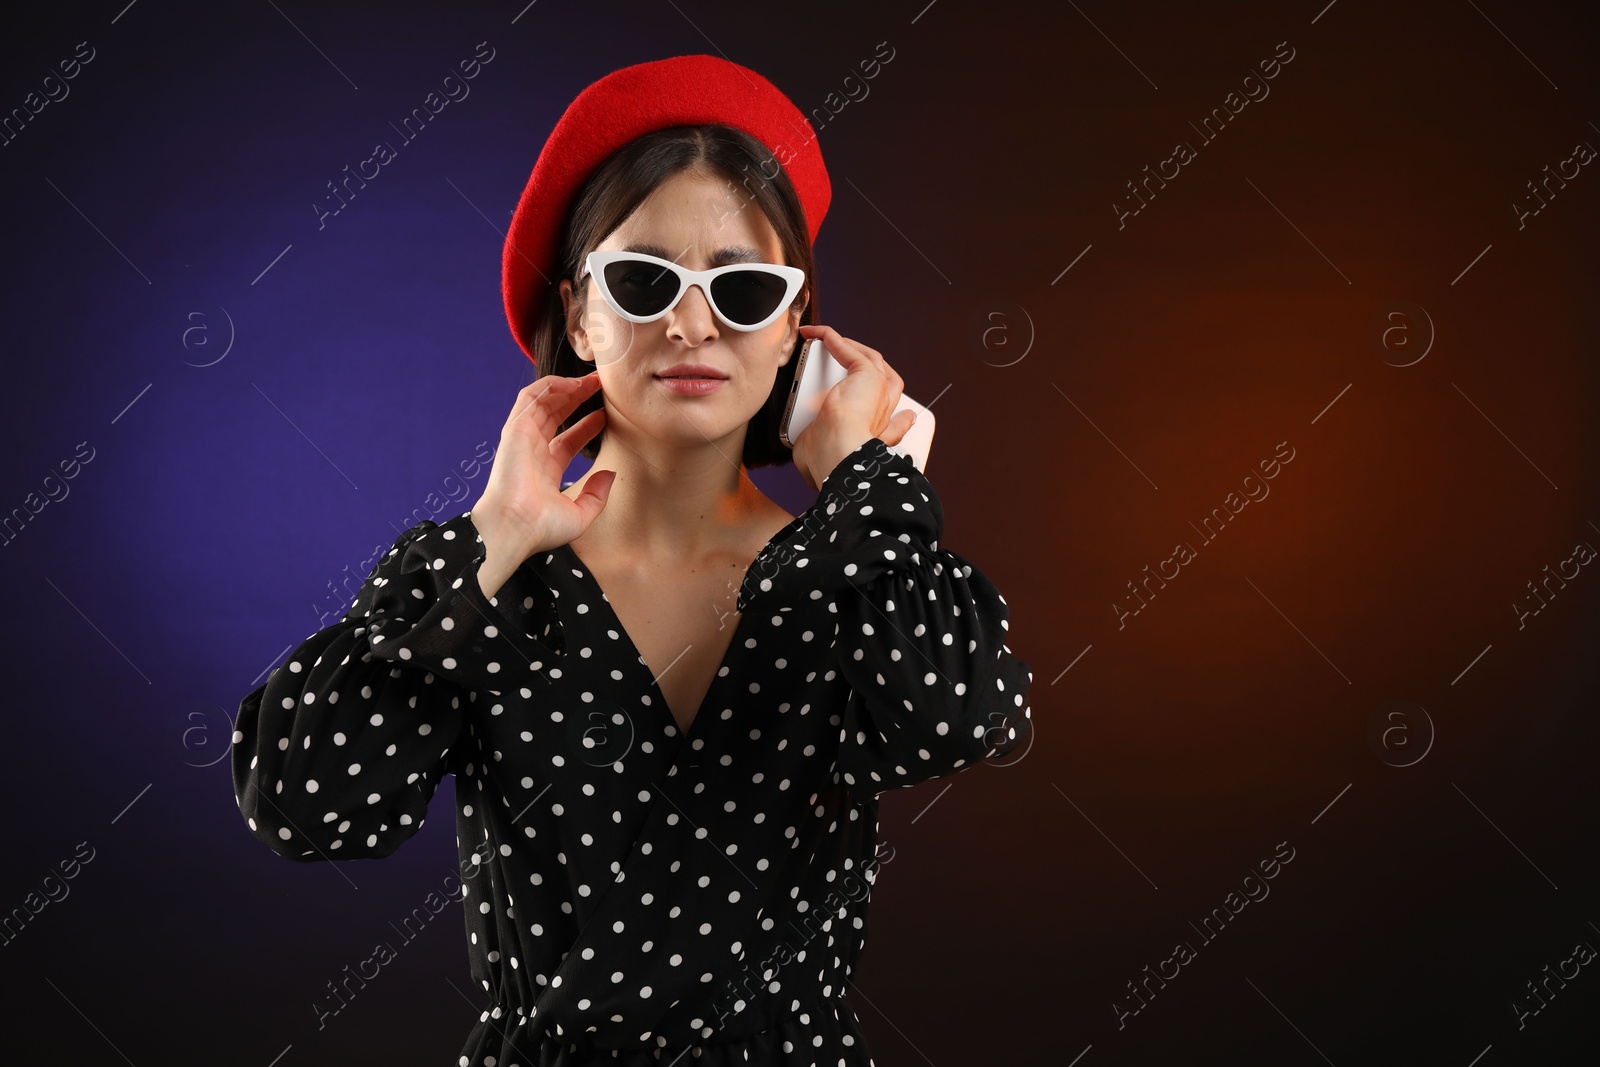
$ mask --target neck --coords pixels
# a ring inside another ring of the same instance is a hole
[[[718,440],[682,445],[648,437],[621,435],[608,431],[590,471],[566,491],[576,497],[593,471],[612,470],[618,472],[605,507],[579,539],[608,551],[625,549],[628,555],[658,558],[689,558],[725,547],[733,531],[742,528],[769,503],[740,463],[745,428]]]

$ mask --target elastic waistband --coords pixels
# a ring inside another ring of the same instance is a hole
[[[649,1051],[664,1047],[676,1049],[688,1048],[697,1056],[703,1047],[744,1040],[778,1027],[802,1014],[835,1013],[842,1015],[851,1011],[840,994],[830,997],[814,994],[800,999],[797,1006],[794,997],[771,996],[760,1008],[751,1006],[727,1016],[724,1025],[719,1026],[714,1012],[707,1011],[702,1028],[710,1025],[714,1030],[709,1036],[679,1039],[664,1046],[660,1034],[653,1033],[645,1044],[628,1046],[639,1051]],[[506,1031],[518,1042],[537,1040],[544,1045],[564,1048],[573,1052],[613,1051],[612,1047],[597,1045],[592,1032],[554,1034],[538,1024],[554,1027],[556,1021],[547,1017],[537,1020],[528,1005],[495,1002],[485,1009],[487,1019],[500,1020],[515,1017],[514,1028]],[[525,1027],[532,1029],[524,1038],[520,1032]]]

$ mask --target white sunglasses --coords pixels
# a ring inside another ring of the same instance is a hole
[[[698,285],[717,317],[734,330],[745,332],[760,330],[775,321],[791,304],[806,278],[802,268],[770,263],[734,263],[703,271],[690,270],[674,262],[643,253],[624,251],[594,251],[586,259],[586,272],[593,277],[603,299],[618,315],[633,323],[647,323],[660,319],[679,303],[691,285]]]

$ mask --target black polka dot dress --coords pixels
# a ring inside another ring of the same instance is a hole
[[[236,799],[253,835],[283,857],[302,862],[386,857],[419,830],[442,776],[455,774],[457,839],[472,976],[488,999],[459,1056],[460,1067],[573,1067],[593,1063],[870,1067],[872,1062],[845,992],[864,943],[870,890],[877,874],[877,797],[1031,744],[1030,667],[1007,648],[1008,605],[992,584],[960,556],[939,547],[943,507],[915,464],[870,438],[825,479],[816,503],[774,536],[745,572],[727,653],[687,733],[679,730],[650,671],[595,580],[568,545],[529,558],[489,600],[475,577],[485,556],[470,514],[410,528],[369,576],[347,617],[308,638],[241,703],[231,756]]]

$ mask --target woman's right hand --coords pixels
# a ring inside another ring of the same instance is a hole
[[[534,554],[570,542],[583,533],[605,505],[616,472],[599,470],[590,476],[576,499],[561,492],[560,480],[572,458],[605,424],[605,408],[594,410],[561,434],[554,433],[565,419],[600,388],[596,371],[579,377],[544,375],[521,390],[504,426],[485,489],[471,509],[471,519],[485,545],[485,560],[478,573],[484,597],[492,597],[522,562]]]

